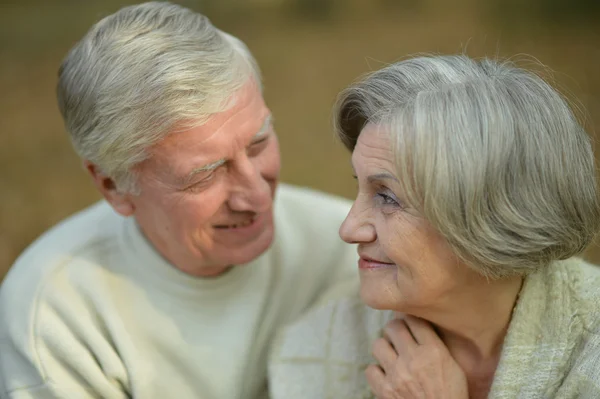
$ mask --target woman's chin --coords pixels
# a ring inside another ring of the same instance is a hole
[[[379,310],[394,310],[394,301],[390,301],[389,294],[388,292],[386,296],[386,290],[378,289],[375,287],[367,287],[361,283],[360,292],[360,296],[362,300],[365,304],[371,308]]]
[[[397,284],[397,271],[395,270],[378,271],[374,273],[370,271],[364,273],[360,273],[360,295],[363,302],[369,307],[380,310],[396,310],[400,297]]]

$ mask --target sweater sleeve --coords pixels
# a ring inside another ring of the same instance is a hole
[[[129,396],[125,388],[128,384],[126,370],[108,336],[92,313],[79,298],[73,298],[64,290],[53,290],[51,295],[36,301],[34,306],[22,304],[15,300],[2,302],[2,317],[0,324],[0,398],[15,399],[36,398],[80,398],[84,399],[91,398],[121,399]]]
[[[51,389],[44,384],[35,387],[25,388],[5,393],[0,397],[3,399],[53,399],[59,397],[52,393]]]
[[[60,392],[56,387],[52,387],[47,384],[42,384],[32,387],[22,388],[8,392],[0,396],[1,399],[46,399],[69,398],[74,397],[64,392]],[[98,396],[92,395],[84,395],[78,394],[77,398],[87,399],[98,398]]]

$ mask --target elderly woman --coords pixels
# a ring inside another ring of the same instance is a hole
[[[389,66],[366,77],[342,92],[335,111],[337,132],[352,154],[352,164],[359,194],[339,233],[346,242],[359,244],[360,299],[353,298],[354,287],[338,287],[327,302],[282,332],[276,344],[270,368],[272,397],[277,398],[517,398],[600,398],[600,269],[576,257],[591,242],[600,225],[600,209],[591,143],[563,98],[538,76],[507,63],[486,59],[476,61],[464,56],[438,56],[409,59]]]

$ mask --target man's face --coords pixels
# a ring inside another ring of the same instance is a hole
[[[250,262],[269,248],[274,236],[273,203],[280,167],[280,158],[277,138],[272,127],[270,113],[255,82],[251,80],[234,95],[235,105],[228,110],[214,115],[203,125],[186,131],[173,133],[152,148],[150,157],[136,168],[141,194],[129,198],[133,206],[133,214],[144,234],[161,254],[177,268],[192,275],[207,276],[221,274],[228,266]]]

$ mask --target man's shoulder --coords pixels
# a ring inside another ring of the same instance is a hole
[[[43,233],[21,253],[11,269],[18,268],[23,264],[33,263],[48,263],[48,261],[64,254],[70,254],[86,247],[101,239],[114,236],[117,230],[120,218],[105,201],[100,201],[64,219]]]
[[[21,381],[24,386],[32,386],[41,382],[39,375],[30,370],[31,364],[40,362],[40,350],[49,342],[59,343],[65,330],[62,322],[83,323],[83,315],[87,314],[89,302],[81,292],[92,290],[98,284],[97,277],[103,274],[103,269],[98,261],[103,256],[113,256],[115,248],[116,236],[120,219],[106,203],[99,202],[65,219],[44,233],[22,253],[12,266],[0,287],[0,342],[5,355],[4,361],[13,365],[13,373],[21,373],[27,380]],[[0,363],[0,368],[5,367],[7,363]],[[30,374],[22,370],[29,370]]]
[[[108,259],[117,259],[115,253],[119,248],[118,233],[121,220],[106,203],[99,202],[67,218],[44,233],[24,251],[13,265],[0,287],[0,353],[0,369],[6,370],[0,376],[7,385],[6,390],[34,387],[45,387],[47,373],[56,376],[61,374],[60,367],[67,364],[71,366],[86,357],[87,337],[93,336],[96,341],[103,334],[98,323],[100,313],[96,307],[97,293],[106,288],[111,275],[103,262]]]
[[[317,217],[321,215],[331,215],[332,211],[335,216],[343,215],[344,217],[350,209],[352,203],[349,199],[307,187],[303,187],[286,184],[280,184],[277,195],[277,204],[281,210],[296,211],[302,211],[307,212],[306,217],[310,217],[311,214]]]
[[[305,258],[309,255],[309,251],[320,253],[319,256],[325,256],[324,250],[334,259],[344,252],[355,253],[355,248],[346,244],[339,238],[338,231],[351,206],[351,202],[346,199],[312,189],[282,184],[279,188],[276,200],[275,211],[275,217],[277,240],[275,246],[283,245],[289,257],[294,252],[294,248],[301,252],[301,256]]]
[[[20,308],[22,312],[27,312],[27,308],[36,306],[37,301],[41,298],[41,293],[50,282],[62,273],[67,273],[71,270],[85,270],[80,264],[87,262],[93,258],[94,254],[111,253],[115,244],[120,219],[105,202],[99,202],[65,219],[45,232],[28,247],[23,252],[14,263],[0,286],[0,307],[3,313],[2,317],[11,317],[15,308]],[[76,267],[69,267],[76,263]]]

